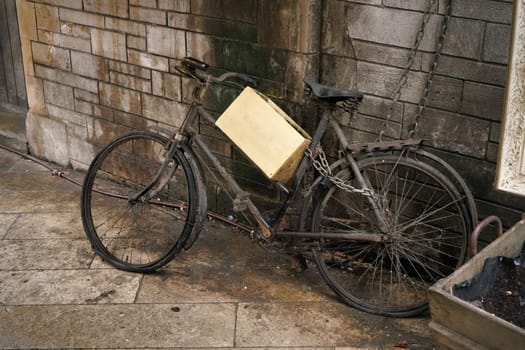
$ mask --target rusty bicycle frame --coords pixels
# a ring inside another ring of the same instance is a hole
[[[262,213],[249,197],[249,193],[243,190],[236,180],[224,167],[210,149],[201,135],[189,124],[199,116],[215,126],[216,118],[203,107],[202,100],[207,91],[213,83],[221,83],[230,79],[235,78],[250,84],[254,83],[252,79],[240,73],[226,73],[218,78],[197,69],[192,71],[192,77],[201,82],[195,89],[192,103],[179,130],[172,133],[166,158],[157,175],[148,186],[129,200],[149,201],[157,195],[157,191],[149,191],[155,187],[162,189],[165,184],[159,183],[162,174],[181,143],[195,143],[213,166],[225,182],[228,190],[232,191],[235,195],[234,208],[239,211],[246,209],[250,212],[257,222],[263,238],[269,240],[277,236],[289,236],[375,242],[384,242],[389,240],[389,228],[374,195],[365,196],[371,208],[379,229],[377,233],[371,233],[364,231],[310,232],[278,231],[281,221],[299,189],[310,164],[309,156],[303,156],[290,187],[279,184],[285,195],[276,216],[271,220],[266,219]],[[312,140],[306,152],[314,153],[321,143],[321,138],[329,127],[334,131],[341,146],[344,156],[350,167],[360,190],[366,192],[373,193],[360,171],[356,160],[352,154],[352,148],[339,124],[332,114],[336,104],[320,101],[324,106],[324,111],[313,135]],[[389,141],[366,144],[356,147],[361,148],[372,147],[376,149],[403,149],[404,147],[418,145],[421,140],[403,140],[401,141]]]

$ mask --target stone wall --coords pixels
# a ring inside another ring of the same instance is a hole
[[[190,91],[187,81],[176,74],[174,68],[181,57],[188,55],[207,61],[215,68],[244,72],[260,80],[259,88],[280,101],[302,123],[311,125],[316,121],[302,111],[303,76],[312,74],[323,82],[346,87],[355,87],[366,93],[366,98],[355,117],[341,116],[349,134],[357,141],[374,139],[390,106],[389,99],[402,71],[418,28],[426,0],[148,0],[17,0],[30,112],[26,118],[31,152],[59,163],[85,168],[100,147],[114,137],[132,129],[147,129],[156,125],[176,127],[187,110]],[[525,204],[523,200],[493,191],[511,22],[512,0],[452,0],[452,14],[448,34],[430,95],[430,102],[422,118],[418,136],[426,138],[435,150],[459,170],[476,194],[481,216],[494,213],[503,216],[507,226],[517,221]],[[386,137],[397,138],[406,136],[424,86],[436,43],[436,35],[443,19],[445,0],[440,0],[430,19],[406,87],[387,127]],[[278,193],[221,135],[205,125],[201,125],[201,132],[212,144],[215,151],[230,163],[240,180],[271,199],[278,199]]]
[[[513,5],[511,0],[452,0],[451,16],[442,52],[430,92],[428,106],[422,116],[416,137],[427,139],[434,152],[443,157],[461,173],[476,196],[480,217],[495,213],[503,218],[506,225],[511,225],[520,219],[525,203],[523,199],[494,191],[495,172],[498,153],[500,126],[502,116]],[[321,79],[328,83],[354,87],[368,94],[356,117],[347,121],[348,133],[360,140],[374,140],[391,105],[391,96],[407,62],[427,1],[393,0],[357,0],[353,1],[324,1],[321,71]],[[420,48],[410,72],[408,84],[402,92],[400,101],[392,110],[392,118],[385,128],[385,135],[392,138],[404,138],[413,124],[418,104],[423,92],[437,42],[437,38],[446,10],[446,1],[441,0],[428,22]]]

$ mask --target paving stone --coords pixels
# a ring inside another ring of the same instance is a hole
[[[241,347],[258,346],[272,347],[277,346],[349,346],[360,347],[390,343],[403,340],[426,348],[431,348],[429,342],[423,338],[419,337],[415,331],[425,327],[428,321],[420,319],[413,319],[400,325],[398,320],[363,314],[340,304],[321,302],[318,303],[275,303],[239,304],[237,320],[236,345]],[[412,334],[401,333],[411,328]]]
[[[16,175],[10,172],[0,172],[0,190],[11,191],[29,191],[52,190],[54,189],[66,192],[77,190],[77,187],[57,177],[53,177],[50,171],[43,167],[29,160],[22,160],[22,163],[27,164],[27,170],[23,171],[23,174]],[[31,165],[39,168],[29,171]]]
[[[50,213],[36,214],[38,213],[25,214],[18,215],[18,220],[12,226],[6,238],[14,240],[41,239],[87,239],[83,229],[81,220],[80,213],[76,211],[70,212]]]
[[[113,348],[159,348],[196,347],[200,348],[233,347],[234,343],[235,304],[213,304],[175,305],[171,304],[99,305],[32,306],[4,307],[0,309],[0,347],[5,348],[105,348],[109,345]]]
[[[138,274],[125,273],[117,270],[47,270],[43,271],[0,271],[0,304],[13,306],[28,305],[73,304],[116,304],[133,303],[142,276]]]
[[[6,192],[0,204],[0,212],[11,213],[46,212],[55,212],[78,211],[79,205],[79,196],[78,192],[71,193],[59,192],[45,192],[37,191],[31,192]]]
[[[18,217],[18,215],[14,214],[0,214],[0,239],[2,239],[9,233],[12,226],[14,224]]]
[[[292,261],[285,253],[264,249],[240,232],[230,232],[229,228],[220,224],[208,223],[196,244],[188,251],[178,256],[157,274],[145,276],[136,302],[142,303],[153,302],[210,302],[214,300],[223,302],[234,301],[272,301],[276,302],[293,301],[321,301],[332,295],[330,290],[324,283],[315,266],[311,265],[307,270],[300,272],[293,267]],[[265,259],[260,259],[262,254]]]
[[[64,269],[87,269],[95,256],[87,239],[73,239],[19,240],[15,240],[5,239],[0,242],[0,270],[14,271],[19,270],[38,270],[45,269],[49,270]]]

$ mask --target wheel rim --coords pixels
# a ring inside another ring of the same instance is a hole
[[[442,174],[430,167],[408,158],[392,157],[372,158],[360,162],[360,168],[368,182],[378,193],[379,208],[387,218],[390,238],[385,242],[377,243],[328,240],[321,242],[322,250],[316,253],[316,259],[323,276],[334,290],[349,303],[368,312],[392,315],[420,313],[427,307],[426,295],[429,285],[455,270],[465,260],[467,235],[469,228],[462,197]],[[331,187],[314,210],[313,231],[366,230],[373,233],[381,233],[373,218],[372,210],[362,196]],[[338,175],[347,179],[351,176],[347,169]]]
[[[185,160],[179,155],[169,165],[161,177],[169,177],[173,172],[175,176],[161,189],[157,187],[158,195],[149,200],[128,200],[135,194],[140,192],[154,177],[164,158],[166,139],[152,134],[137,134],[121,138],[99,154],[95,160],[88,175],[83,193],[83,203],[85,215],[85,226],[96,251],[116,267],[131,270],[152,269],[164,264],[178,252],[191,231],[191,224],[195,218],[195,209],[187,204],[193,202],[192,193],[191,174],[187,173],[189,167],[181,165]]]

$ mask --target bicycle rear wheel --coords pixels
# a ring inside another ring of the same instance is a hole
[[[183,153],[179,149],[163,172],[158,183],[146,192],[146,196],[155,191],[155,197],[145,200],[144,195],[136,199],[132,198],[151,184],[165,159],[168,140],[162,136],[147,132],[134,132],[116,139],[99,152],[91,164],[83,184],[81,199],[81,212],[84,229],[95,251],[106,261],[120,269],[136,272],[151,272],[169,262],[183,247],[191,232],[195,220],[197,204],[195,182],[191,168]]]
[[[366,312],[395,317],[406,317],[416,315],[428,309],[427,292],[429,285],[451,273],[465,261],[468,235],[472,231],[473,224],[465,204],[466,199],[443,174],[434,168],[404,155],[382,155],[361,160],[358,164],[368,186],[374,189],[377,204],[386,221],[389,231],[385,242],[354,241],[330,239],[321,241],[319,249],[313,252],[316,263],[325,281],[346,303]],[[329,232],[365,232],[380,234],[373,211],[365,197],[359,194],[346,191],[333,185],[320,193],[319,201],[314,205],[311,230]],[[350,169],[346,168],[337,175],[358,187],[351,175]]]

